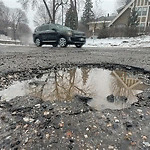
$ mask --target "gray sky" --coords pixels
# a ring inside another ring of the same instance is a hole
[[[114,12],[115,11],[116,1],[117,0],[101,0],[102,2],[100,5],[102,9],[104,12],[104,13],[108,14],[109,12],[110,14]],[[6,6],[11,7],[9,8],[14,8],[21,7],[20,4],[17,3],[17,0],[2,0]],[[27,16],[29,20],[29,25],[33,30],[34,28],[33,22],[32,19],[33,21],[34,12],[31,10],[30,9],[27,13]]]

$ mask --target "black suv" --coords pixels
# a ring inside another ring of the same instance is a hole
[[[33,36],[33,40],[37,47],[44,45],[42,44],[49,44],[54,46],[52,47],[58,47],[56,46],[60,45],[60,47],[67,47],[68,44],[73,44],[78,48],[82,47],[85,43],[86,41],[86,37],[84,32],[80,32],[80,31],[73,30],[65,26],[64,26],[57,24],[43,24],[35,29]]]

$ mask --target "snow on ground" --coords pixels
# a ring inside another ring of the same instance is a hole
[[[0,40],[3,41],[11,41],[11,38],[2,34],[0,34]]]
[[[95,39],[87,38],[86,43],[83,47],[150,47],[150,36],[140,36],[138,37],[131,38],[125,37],[109,38],[102,39],[98,39],[94,38]],[[16,41],[11,40],[11,38],[4,35],[0,35],[0,45],[15,45],[15,42]],[[18,39],[16,42],[19,42]],[[6,44],[3,42],[6,41]],[[12,41],[12,43],[10,42]]]
[[[97,39],[92,39],[88,38],[85,45],[83,46],[86,47],[150,47],[150,36],[141,36],[132,38],[125,37],[113,38]]]
[[[14,46],[19,45],[20,45],[20,41],[19,40],[15,40],[17,41],[11,39],[11,37],[6,36],[2,34],[0,34],[0,45],[7,45],[11,46],[9,45],[13,46],[16,45]]]

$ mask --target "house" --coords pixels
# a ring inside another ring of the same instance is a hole
[[[125,27],[128,27],[129,19],[130,16],[133,9],[133,8],[137,11],[138,15],[138,23],[139,21],[138,29],[138,33],[142,33],[150,29],[150,0],[128,0],[126,3],[126,5],[121,7],[117,10],[118,14],[117,15],[107,16],[103,16],[97,19],[97,21],[90,22],[88,23],[89,27],[89,31],[95,35],[99,33],[98,31],[104,28],[104,26],[107,27],[111,28],[113,27],[118,28],[118,31],[122,31],[126,29]]]
[[[131,0],[125,7],[121,8],[118,14],[112,21],[108,26],[109,27],[122,27],[120,28],[128,26],[128,20],[130,15],[133,8],[137,11],[138,15],[138,19],[139,23],[138,28],[139,26],[139,32],[143,32],[147,29],[146,28],[150,26],[150,0]]]
[[[88,23],[89,27],[89,31],[91,32],[95,32],[95,34],[96,36],[96,33],[99,33],[95,31],[97,31],[102,29],[106,27],[108,27],[108,26],[111,22],[116,16],[115,15],[109,16],[109,14],[106,16],[102,16],[95,21],[91,22]]]

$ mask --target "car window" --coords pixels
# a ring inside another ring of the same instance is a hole
[[[40,31],[44,31],[49,30],[49,25],[45,25],[41,26],[41,27]]]
[[[49,25],[50,30],[55,29],[56,29],[56,25],[52,24]]]
[[[56,27],[61,30],[71,30],[69,27],[63,26],[59,24],[56,24]]]

